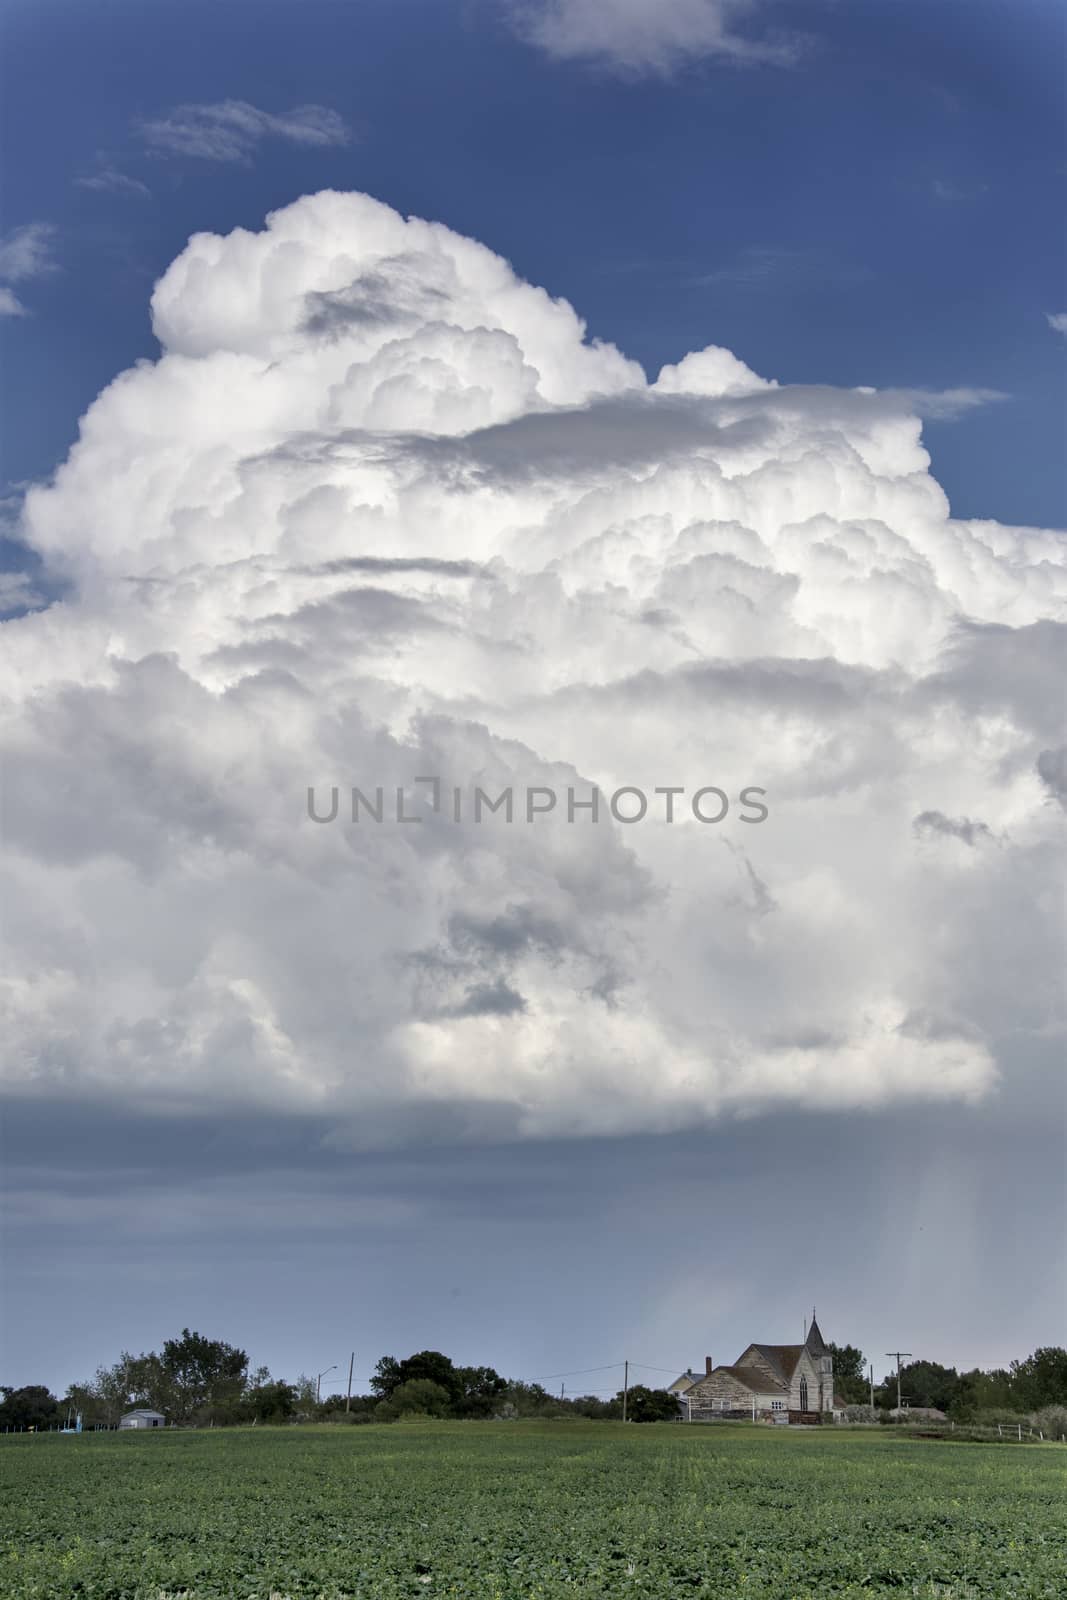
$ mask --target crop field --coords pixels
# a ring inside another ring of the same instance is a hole
[[[956,1444],[844,1431],[531,1422],[455,1423],[239,1431],[21,1436],[0,1439],[0,1595],[55,1600],[151,1600],[180,1595],[186,1600],[446,1596],[477,1600],[516,1600],[520,1597],[711,1596],[723,1600],[824,1600],[828,1596],[1020,1597],[1062,1600],[1067,1593],[1067,1447]]]

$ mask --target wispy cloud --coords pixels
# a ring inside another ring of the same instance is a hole
[[[1055,332],[1067,337],[1067,312],[1059,313],[1046,313],[1046,318],[1049,325]]]
[[[956,205],[970,202],[987,193],[989,186],[984,183],[969,182],[961,183],[938,176],[929,179],[928,190],[929,197],[943,205]]]
[[[33,222],[14,229],[0,239],[0,315],[11,316],[28,315],[27,309],[11,289],[10,284],[35,278],[59,270],[51,249],[56,232],[54,225],[42,222]]]
[[[346,145],[351,133],[336,111],[317,105],[302,106],[281,114],[268,113],[243,100],[228,100],[216,103],[181,105],[159,118],[143,122],[139,127],[150,150],[157,155],[185,155],[213,161],[247,163],[258,144],[269,138],[280,139],[290,143],[314,147]]]
[[[877,392],[896,397],[907,407],[926,420],[935,421],[953,421],[968,412],[984,405],[1008,400],[1012,397],[1003,391],[991,388],[973,387],[959,387],[945,390],[931,390],[920,388],[885,389]]]
[[[51,252],[56,231],[54,224],[34,222],[15,228],[0,240],[0,282],[15,282],[39,276],[58,269]]]
[[[754,18],[764,7],[763,0],[514,0],[511,17],[519,35],[557,59],[581,59],[606,65],[625,74],[668,76],[696,59],[719,58],[742,64],[790,65],[802,53],[803,41],[793,36],[736,32],[736,25]]]
[[[148,186],[140,180],[133,178],[110,165],[103,165],[95,173],[74,179],[75,185],[92,191],[133,194],[143,197],[151,197],[151,192]]]
[[[708,271],[695,274],[686,279],[685,286],[692,288],[739,287],[757,289],[767,286],[780,287],[784,280],[794,285],[830,282],[837,284],[859,281],[870,276],[868,270],[838,260],[821,250],[778,247],[752,246],[744,249],[732,260]]]

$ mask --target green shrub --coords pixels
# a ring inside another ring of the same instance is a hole
[[[1049,1405],[1035,1412],[1031,1420],[1034,1427],[1043,1433],[1046,1439],[1067,1438],[1067,1405]]]

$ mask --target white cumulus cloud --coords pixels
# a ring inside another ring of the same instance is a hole
[[[931,470],[911,396],[777,384],[714,345],[667,365],[655,380],[484,245],[360,195],[320,192],[273,214],[261,233],[196,234],[156,286],[151,310],[163,354],[123,373],[95,400],[54,483],[29,490],[19,533],[69,585],[65,601],[4,624],[4,1072],[15,1090],[171,1108],[235,1103],[333,1115],[341,1138],[538,1135],[678,1128],[777,1105],[827,1109],[981,1097],[1012,1072],[1010,1039],[1052,1027],[1060,925],[1055,876],[1065,742],[1054,685],[1063,657],[1064,542],[1055,532],[954,519]],[[644,791],[644,820],[614,820],[607,800],[623,787]],[[473,788],[514,794],[515,814],[472,815]],[[721,822],[699,821],[690,797],[714,786],[730,803]],[[383,821],[351,820],[351,787],[383,795]],[[744,787],[765,789],[766,821],[744,821]],[[526,822],[528,789],[557,794],[555,810]],[[336,821],[308,818],[307,787],[324,816],[338,788]],[[566,807],[599,790],[602,816]]]

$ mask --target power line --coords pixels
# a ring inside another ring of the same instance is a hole
[[[582,1375],[586,1373],[614,1370],[625,1365],[623,1361],[607,1364],[603,1366],[585,1369],[576,1369],[566,1372],[558,1372],[542,1376],[538,1378],[527,1380],[536,1382],[571,1376]]]

